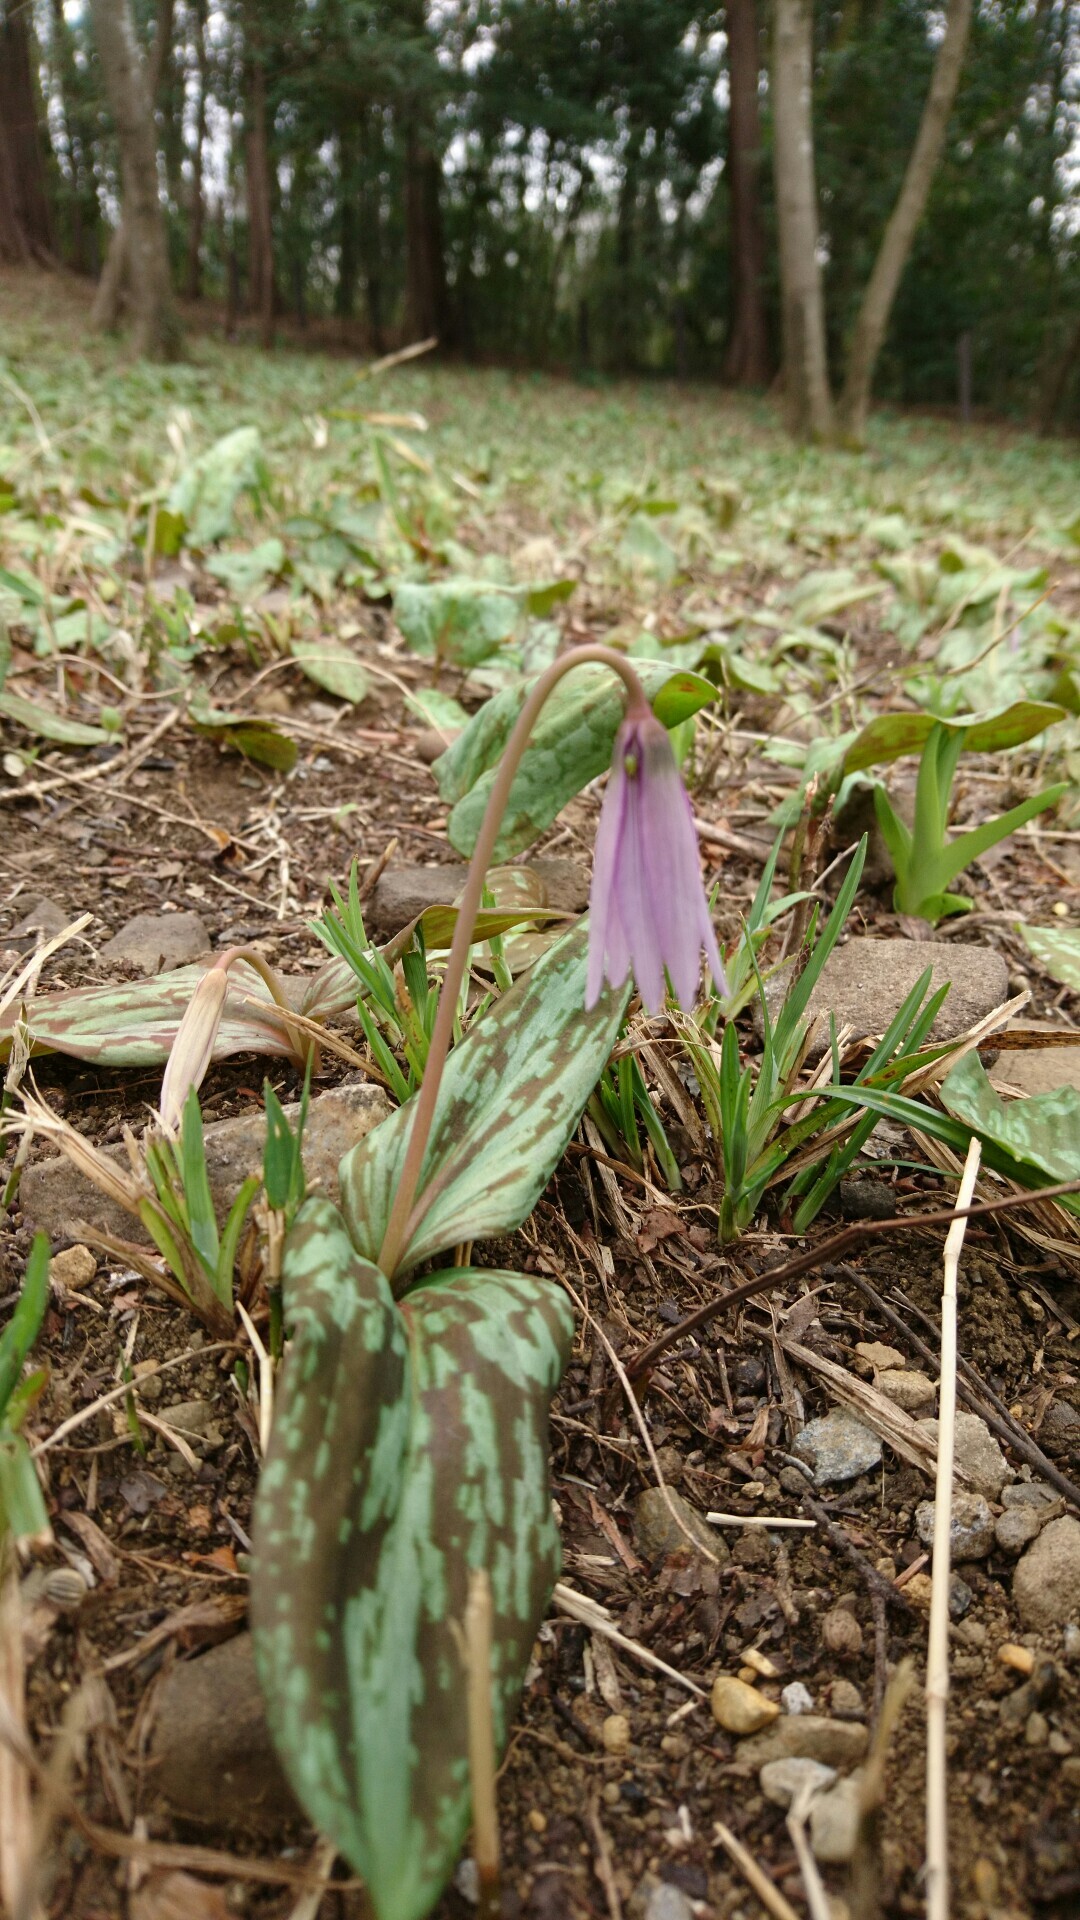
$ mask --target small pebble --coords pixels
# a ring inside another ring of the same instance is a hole
[[[952,1503],[950,1534],[950,1548],[953,1561],[977,1560],[987,1557],[995,1542],[994,1520],[986,1500],[980,1495],[955,1494]],[[935,1503],[926,1500],[916,1508],[915,1520],[917,1532],[924,1546],[932,1547],[934,1536]]]
[[[905,1582],[902,1590],[914,1605],[930,1610],[932,1592],[932,1582],[930,1576],[921,1571]]]
[[[972,1869],[972,1886],[975,1898],[985,1906],[996,1907],[1000,1901],[1000,1878],[996,1867],[988,1858],[980,1857],[975,1862]]]
[[[879,1391],[904,1411],[914,1413],[925,1409],[934,1402],[937,1390],[933,1381],[924,1373],[914,1370],[887,1369],[877,1375],[875,1383]]]
[[[621,1714],[613,1714],[606,1717],[601,1728],[602,1741],[606,1752],[615,1757],[621,1757],[628,1752],[631,1742],[630,1724],[626,1716]]]
[[[778,1669],[770,1659],[756,1648],[750,1647],[743,1650],[742,1659],[746,1667],[753,1669],[760,1676],[769,1680],[778,1678]]]
[[[995,1537],[997,1545],[1002,1552],[1015,1556],[1022,1552],[1040,1533],[1043,1521],[1037,1510],[1022,1507],[1005,1510],[995,1521]]]
[[[903,1354],[895,1348],[879,1342],[858,1342],[854,1350],[858,1359],[864,1363],[864,1370],[880,1371],[905,1368],[905,1360]]]
[[[1002,1664],[1028,1677],[1033,1672],[1036,1662],[1036,1656],[1031,1648],[1014,1643],[1004,1643],[997,1651],[997,1660]]]
[[[1073,1755],[1062,1760],[1060,1771],[1061,1777],[1068,1785],[1080,1788],[1080,1755]]]
[[[52,1257],[49,1264],[49,1279],[55,1285],[64,1289],[81,1291],[95,1278],[97,1267],[96,1257],[87,1246],[79,1244],[61,1251]]]
[[[839,1407],[822,1418],[811,1421],[795,1438],[793,1451],[812,1463],[816,1481],[819,1486],[846,1482],[879,1466],[882,1460],[882,1443],[879,1436],[845,1408]]]
[[[811,1759],[787,1758],[766,1762],[759,1771],[759,1783],[765,1796],[770,1802],[783,1808],[789,1807],[807,1783],[815,1790],[822,1790],[831,1786],[837,1779],[836,1769]]]
[[[528,1824],[534,1833],[541,1834],[545,1832],[547,1827],[547,1817],[539,1808],[531,1808],[528,1813],[527,1818]]]
[[[829,1697],[830,1711],[841,1719],[860,1718],[865,1712],[865,1704],[859,1689],[850,1681],[845,1678],[841,1678],[832,1682]]]
[[[685,1735],[677,1733],[668,1733],[661,1737],[660,1746],[662,1751],[671,1759],[675,1761],[681,1761],[687,1757],[691,1750],[691,1744]]]
[[[1065,1659],[1071,1664],[1080,1661],[1080,1626],[1071,1622],[1064,1627],[1063,1642],[1063,1651]]]
[[[1050,1731],[1048,1743],[1050,1750],[1056,1755],[1062,1757],[1069,1755],[1073,1752],[1072,1744],[1067,1735],[1057,1729]]]
[[[812,1713],[814,1705],[813,1698],[804,1684],[798,1681],[787,1684],[781,1692],[781,1703],[785,1712],[790,1715]]]
[[[756,1733],[779,1717],[780,1709],[777,1704],[734,1675],[720,1674],[714,1681],[711,1694],[711,1710],[716,1721],[726,1731],[738,1736]]]
[[[1025,1722],[1025,1741],[1028,1746],[1035,1747],[1040,1747],[1046,1744],[1049,1736],[1049,1728],[1048,1723],[1044,1715],[1037,1711],[1032,1711]]]
[[[644,1911],[644,1920],[693,1920],[693,1907],[685,1892],[670,1882],[665,1880],[659,1882],[649,1894]]]
[[[824,1644],[831,1652],[854,1656],[861,1652],[863,1644],[862,1628],[847,1607],[836,1607],[824,1615],[821,1624],[821,1636]]]
[[[952,1572],[950,1577],[949,1608],[950,1617],[955,1621],[962,1619],[970,1609],[974,1599],[973,1590],[958,1573]]]
[[[988,1630],[983,1623],[975,1620],[965,1620],[962,1626],[957,1627],[956,1637],[966,1645],[974,1648],[981,1649],[985,1647],[989,1637]]]
[[[621,1799],[621,1789],[618,1783],[608,1781],[601,1790],[601,1796],[607,1806],[612,1807],[619,1806]]]
[[[816,1858],[823,1863],[840,1864],[850,1860],[854,1852],[858,1826],[860,1779],[857,1773],[838,1782],[830,1791],[819,1796],[811,1806],[809,1820],[811,1845]]]

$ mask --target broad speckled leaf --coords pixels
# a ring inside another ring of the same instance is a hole
[[[57,1051],[70,1057],[111,1066],[159,1066],[167,1060],[185,1010],[207,969],[195,964],[141,981],[70,990],[42,997],[31,1004],[28,1021],[33,1054]],[[224,1015],[215,1037],[213,1058],[216,1062],[242,1052],[291,1056],[295,1050],[274,1010],[269,990],[258,977],[246,975],[242,980],[230,978]],[[10,1050],[11,1030],[22,1009],[15,1004],[0,1017],[0,1059]],[[337,1012],[355,1000],[355,984],[333,1007]]]
[[[311,680],[336,697],[355,705],[366,699],[370,687],[369,677],[352,649],[342,642],[331,638],[293,638],[290,647],[293,658]]]
[[[616,1040],[632,988],[606,989],[590,1012],[584,1012],[588,928],[582,920],[506,993],[449,1055],[423,1166],[417,1206],[421,1215],[398,1261],[394,1283],[420,1262],[467,1240],[485,1240],[515,1230],[530,1213],[561,1157]],[[377,1260],[401,1169],[414,1109],[410,1101],[347,1153],[340,1165],[341,1204],[356,1247],[370,1260]]]
[[[1051,928],[1022,923],[1018,923],[1019,930],[1027,946],[1043,967],[1057,979],[1074,991],[1080,991],[1080,930],[1063,925]]]
[[[171,514],[182,516],[187,528],[188,544],[203,548],[232,531],[235,505],[242,490],[260,490],[266,486],[267,471],[258,428],[244,425],[223,436],[184,469],[172,485],[165,506]]]
[[[115,742],[116,735],[100,727],[71,719],[11,691],[5,690],[0,693],[0,718],[7,719],[33,734],[62,746],[91,746]]]
[[[514,634],[520,619],[520,601],[516,592],[485,581],[463,577],[428,583],[400,582],[394,592],[394,618],[411,648],[422,656],[450,660],[460,666],[472,666],[489,657]]]
[[[304,1205],[288,1238],[283,1275],[286,1316],[292,1328],[271,1443],[256,1499],[251,1605],[256,1654],[273,1737],[295,1790],[310,1816],[365,1879],[379,1920],[422,1920],[450,1876],[470,1821],[464,1674],[453,1626],[464,1616],[470,1568],[488,1571],[494,1597],[493,1704],[497,1743],[503,1748],[535,1637],[560,1563],[550,1498],[547,1427],[549,1400],[569,1357],[573,1319],[559,1288],[537,1277],[472,1269],[435,1274],[396,1306],[384,1276],[354,1250],[339,1212],[323,1199]]]
[[[979,1135],[1005,1149],[1016,1161],[1039,1170],[1052,1184],[1080,1178],[1080,1091],[1070,1086],[1006,1102],[995,1092],[976,1053],[968,1053],[951,1069],[941,1084],[941,1100],[948,1112]]]
[[[609,667],[590,661],[568,673],[556,686],[539,716],[515,777],[493,857],[507,861],[529,845],[578,791],[610,766],[615,736],[625,708],[624,688]],[[473,850],[499,760],[525,698],[525,688],[507,688],[483,706],[459,739],[433,764],[441,798],[454,804],[447,830],[452,846],[466,856]],[[713,683],[690,671],[672,672],[665,662],[640,659],[633,664],[658,717],[671,728],[717,697]]]
[[[1018,701],[996,713],[961,715],[942,718],[926,712],[884,713],[865,725],[848,747],[843,762],[844,776],[923,751],[934,726],[940,726],[950,733],[962,733],[967,752],[993,752],[1015,747],[1066,716],[1064,708],[1046,701]]]

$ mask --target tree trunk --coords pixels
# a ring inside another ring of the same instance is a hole
[[[0,0],[0,258],[17,264],[34,258],[46,265],[55,265],[52,221],[38,129],[38,112],[30,36],[30,9],[18,0]]]
[[[760,197],[761,134],[758,95],[760,64],[756,0],[729,0],[726,9],[730,90],[728,171],[731,218],[731,256],[733,287],[732,329],[724,366],[724,378],[735,385],[765,386],[770,374],[767,330],[762,287],[765,259],[765,246]]]
[[[249,62],[248,124],[246,132],[245,159],[248,224],[248,262],[249,296],[254,311],[258,318],[260,343],[265,350],[273,344],[274,288],[273,232],[267,124],[266,71],[257,29],[257,15],[250,7],[245,14]]]
[[[119,325],[131,270],[131,262],[123,198],[120,221],[112,234],[91,312],[91,327],[98,331],[113,332]],[[156,182],[156,130],[153,118],[153,108],[160,92],[172,40],[174,9],[174,0],[159,0],[155,36],[146,65],[146,88],[151,111],[151,129],[154,141]],[[166,273],[168,272],[166,239]]]
[[[1070,378],[1080,362],[1080,321],[1076,322],[1062,349],[1049,364],[1042,380],[1037,415],[1037,428],[1042,435],[1050,435],[1056,431],[1063,432],[1065,424],[1060,416]]]
[[[134,317],[133,344],[138,355],[159,360],[175,357],[180,345],[179,325],[172,305],[165,224],[158,191],[157,148],[150,85],[136,36],[129,0],[91,0],[91,14],[107,97],[117,133],[121,161],[122,212]]]
[[[864,439],[874,371],[897,290],[925,209],[946,138],[948,124],[960,79],[971,27],[974,0],[948,0],[945,34],[940,43],[919,128],[896,203],[888,221],[859,309],[849,348],[845,383],[840,405],[841,424],[845,437],[858,444]]]
[[[203,191],[203,153],[206,135],[207,105],[209,86],[209,65],[206,44],[208,0],[195,0],[195,29],[199,88],[194,150],[192,157],[192,179],[189,208],[185,291],[188,299],[194,301],[200,297],[202,266],[201,254],[205,213]]]
[[[812,120],[813,0],[776,0],[773,75],[774,148],[783,334],[783,370],[789,426],[799,436],[828,441],[833,435],[833,410],[827,368],[823,285],[818,250],[819,237]]]
[[[439,191],[440,171],[437,158],[417,129],[411,128],[407,136],[405,171],[406,286],[405,326],[409,342],[433,337],[445,342],[449,334],[447,294]]]

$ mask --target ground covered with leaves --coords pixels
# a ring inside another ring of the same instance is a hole
[[[371,930],[386,940],[429,898],[460,886],[454,811],[430,763],[481,702],[584,638],[710,677],[718,693],[681,742],[720,934],[731,950],[799,784],[883,713],[996,713],[1022,701],[1060,702],[1067,717],[1012,751],[963,756],[952,821],[970,827],[1075,770],[1080,634],[1076,450],[907,417],[878,421],[863,457],[792,448],[770,405],[672,386],[592,386],[411,363],[372,373],[348,360],[230,346],[207,330],[175,369],[131,367],[117,343],[87,340],[83,290],[41,275],[0,278],[1,945],[9,983],[42,944],[89,916],[41,965],[35,993],[151,975],[244,943],[289,975],[311,977],[326,958],[308,924],[356,859]],[[718,1822],[769,1877],[769,1911],[808,1910],[784,1803],[792,1761],[837,1769],[810,1827],[824,1881],[852,1915],[922,1911],[926,1503],[931,1493],[943,1229],[919,1221],[951,1205],[957,1162],[889,1121],[805,1235],[777,1184],[740,1240],[721,1246],[716,1153],[673,1020],[634,1018],[629,1032],[679,1167],[676,1191],[647,1144],[635,1164],[588,1119],[518,1240],[474,1257],[562,1279],[578,1310],[577,1347],[552,1417],[554,1489],[571,1594],[543,1627],[499,1786],[507,1914],[734,1920],[763,1910]],[[55,1534],[22,1575],[28,1730],[54,1796],[37,1838],[43,1911],[80,1920],[360,1914],[364,1900],[290,1806],[254,1706],[244,1627],[248,1530],[259,1455],[257,1410],[235,1376],[247,1337],[223,1344],[79,1231],[77,1195],[38,1182],[38,1213],[12,1184],[0,1251],[7,1309],[44,1209],[58,1260],[43,1344],[50,1379],[32,1418]],[[970,1223],[959,1286],[969,1485],[983,1533],[953,1582],[948,1796],[957,1916],[1069,1915],[1080,1901],[1080,1575],[1070,1532],[1080,1513],[1080,1246],[1075,1217],[1047,1204]],[[1000,986],[967,1024],[1013,995],[1025,1026],[1076,1032],[1077,992],[1017,925],[1067,934],[1077,925],[1080,823],[1070,792],[967,873],[974,910],[932,937],[995,964]],[[161,1073],[42,1055],[31,1070],[49,1105],[100,1145],[145,1125]],[[584,905],[599,798],[591,785],[533,836],[573,911]],[[881,1819],[855,1834],[842,1782],[868,1760],[890,1679],[909,1657],[914,1683],[891,1728]],[[263,1075],[295,1099],[295,1070],[248,1055],[211,1069],[201,1092],[206,1121],[260,1113]],[[918,943],[934,930],[894,912],[885,847],[875,838],[846,932]],[[853,1408],[867,1454],[830,1478],[806,1429]],[[680,1333],[685,1317],[812,1247],[814,1267]],[[354,1024],[343,1020],[318,1087],[379,1080]],[[828,899],[862,825],[858,795],[812,856]],[[996,1031],[985,1059],[998,1086],[1022,1084],[1016,1062]],[[831,1250],[832,1235],[874,1214],[873,1237]],[[467,1862],[443,1910],[471,1911]],[[749,1007],[738,1021],[745,1059],[762,1047]],[[634,1359],[665,1332],[671,1343],[644,1374]],[[914,762],[897,760],[892,790],[910,789]]]

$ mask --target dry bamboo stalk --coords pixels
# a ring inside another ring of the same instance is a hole
[[[926,1677],[927,1729],[926,1898],[927,1920],[949,1920],[948,1854],[946,1788],[946,1713],[949,1685],[948,1658],[950,1547],[956,1408],[957,1346],[957,1273],[967,1222],[961,1217],[951,1225],[945,1242],[941,1316],[941,1356],[931,1598]],[[970,1205],[979,1168],[981,1148],[978,1137],[972,1135],[955,1205],[960,1212]]]

